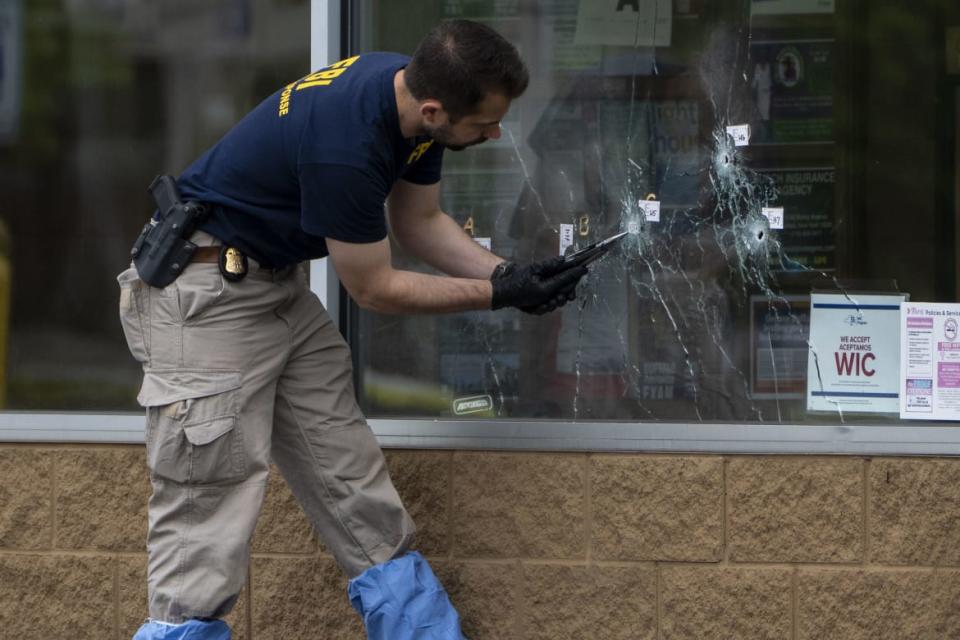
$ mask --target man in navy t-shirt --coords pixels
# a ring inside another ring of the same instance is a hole
[[[461,638],[459,617],[422,556],[408,550],[415,529],[389,478],[382,454],[354,398],[349,350],[297,266],[302,261],[329,256],[342,283],[361,307],[383,312],[442,312],[516,307],[531,313],[548,313],[572,299],[585,267],[566,267],[560,258],[524,265],[506,262],[473,241],[439,206],[443,150],[459,150],[501,136],[500,124],[512,101],[524,92],[529,76],[515,48],[493,30],[476,22],[445,22],[427,35],[411,58],[390,53],[368,53],[344,59],[285,86],[264,101],[181,174],[178,183],[183,199],[205,204],[208,214],[188,240],[199,246],[191,261],[170,286],[147,286],[134,266],[121,274],[121,317],[131,353],[144,365],[144,380],[138,399],[147,410],[147,459],[154,491],[150,504],[148,583],[150,618],[135,639],[229,638],[229,628],[219,619],[231,610],[244,583],[252,536],[272,461],[276,464],[327,548],[350,579],[349,596],[372,638]],[[391,235],[405,249],[447,275],[442,277],[392,268],[387,219]]]
[[[424,134],[406,135],[401,129],[396,87],[405,95],[402,77],[410,58],[398,54],[369,53],[339,61],[324,70],[287,85],[254,109],[218,143],[189,167],[178,180],[183,197],[214,205],[204,229],[229,245],[235,246],[264,266],[279,267],[328,255],[326,239],[355,244],[377,243],[388,237],[383,205],[399,179],[421,188],[439,183],[443,147]]]

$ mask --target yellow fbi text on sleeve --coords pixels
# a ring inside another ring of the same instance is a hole
[[[334,80],[345,72],[360,56],[353,57],[341,60],[286,86],[281,94],[278,112],[279,118],[289,114],[291,96],[293,92],[313,87],[330,85]]]
[[[413,149],[408,157],[406,164],[409,165],[417,161],[429,148],[433,143],[433,139],[428,141],[420,144],[415,148]]]

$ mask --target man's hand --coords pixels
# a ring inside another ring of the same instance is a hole
[[[552,311],[575,299],[577,284],[587,272],[587,268],[582,266],[565,269],[562,256],[552,259],[521,266],[510,262],[501,263],[494,270],[490,279],[493,286],[492,303],[491,308],[495,310],[508,306],[516,307],[527,313],[541,315]]]

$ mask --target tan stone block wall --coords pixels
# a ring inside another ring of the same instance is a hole
[[[663,640],[698,638],[758,638],[769,639],[790,638],[792,634],[792,601],[790,568],[706,567],[705,566],[666,566],[662,571],[662,605],[661,630]]]
[[[591,456],[590,494],[591,498],[591,543],[593,555],[598,559],[645,561],[692,561],[713,562],[721,560],[723,541],[722,513],[723,509],[723,467],[721,458],[711,457],[636,456],[599,456]]]
[[[960,638],[960,571],[945,571],[868,569],[809,570],[801,568],[798,579],[798,639],[839,638],[861,640],[942,640]]]
[[[926,460],[878,459],[871,462],[868,487],[870,517],[877,525],[871,528],[868,542],[871,561],[897,565],[960,566],[960,466],[952,460]]]
[[[7,550],[30,549],[51,549],[53,545],[53,452],[47,450],[23,448],[0,448],[0,549]]]
[[[728,467],[728,551],[731,561],[745,562],[851,563],[860,561],[863,556],[864,495],[863,462],[857,459],[738,458],[730,461]]]
[[[417,548],[426,555],[460,611],[465,632],[473,639],[643,639],[940,640],[960,637],[960,459],[404,451],[388,451],[386,456],[396,485],[419,527]],[[150,493],[142,446],[0,445],[0,636],[21,639],[128,639],[146,615],[146,504]],[[364,631],[346,596],[346,579],[315,535],[281,476],[274,470],[253,542],[248,584],[228,619],[238,640],[361,639]]]
[[[456,453],[453,462],[455,473],[452,483],[454,555],[467,558],[510,558],[514,557],[582,559],[586,557],[586,502],[585,489],[586,467],[584,457],[575,455],[476,453]]]

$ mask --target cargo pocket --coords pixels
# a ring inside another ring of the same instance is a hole
[[[153,477],[183,484],[202,485],[233,482],[246,477],[247,463],[241,430],[237,428],[239,408],[240,371],[214,371],[177,369],[146,371],[138,400],[147,410],[147,462]]]
[[[130,352],[137,361],[144,363],[148,360],[148,327],[144,321],[143,305],[142,301],[143,291],[143,284],[135,268],[131,267],[116,276],[120,288],[119,313],[122,327]]]

